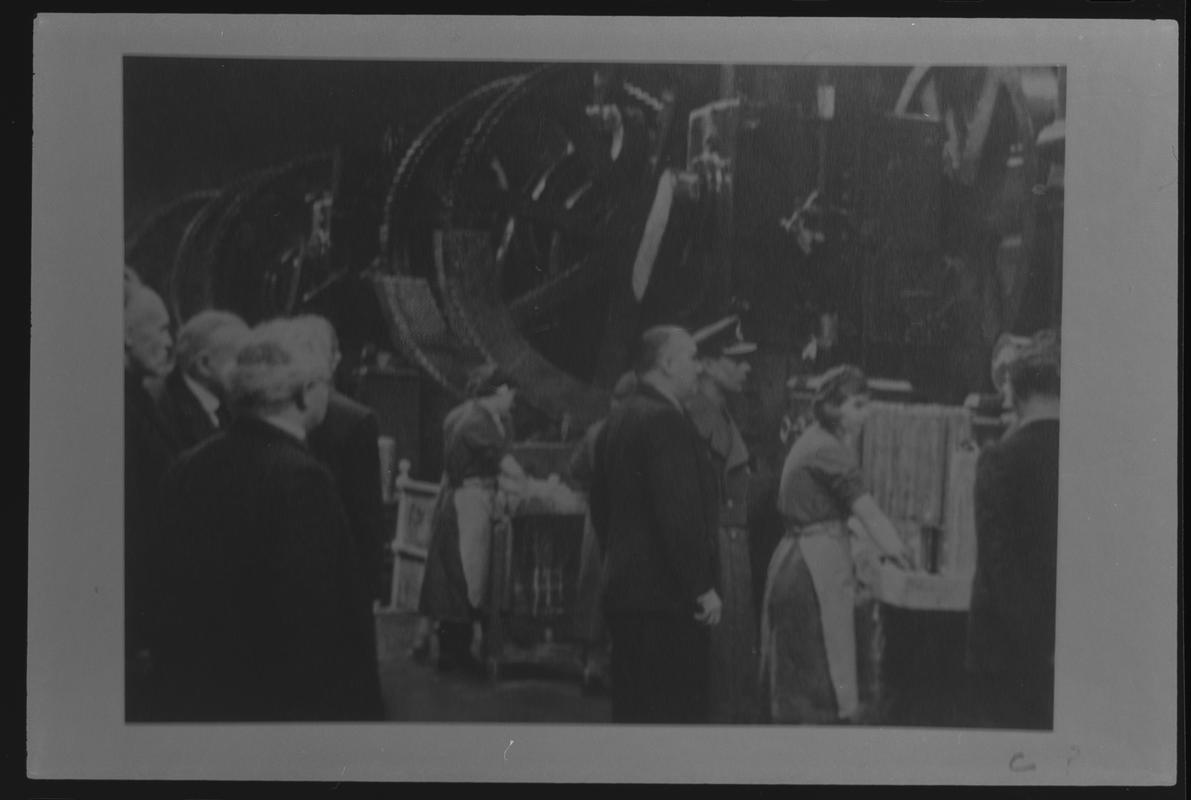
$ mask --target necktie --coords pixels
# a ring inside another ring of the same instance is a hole
[[[215,408],[215,415],[218,428],[223,429],[227,427],[232,422],[232,416],[223,404],[221,404]]]

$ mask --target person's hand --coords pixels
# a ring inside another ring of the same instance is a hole
[[[903,547],[897,552],[884,554],[883,560],[892,563],[903,571],[912,572],[916,570],[916,566],[913,552],[908,548]]]
[[[695,620],[711,627],[719,623],[722,612],[722,601],[714,589],[712,589],[697,598],[700,609],[695,615]]]

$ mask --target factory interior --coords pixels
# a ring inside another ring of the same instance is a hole
[[[727,574],[757,611],[746,625],[761,626],[767,570],[783,531],[776,501],[786,455],[807,427],[823,374],[845,363],[864,370],[872,403],[855,451],[865,486],[913,556],[911,570],[884,563],[856,537],[855,646],[859,707],[852,721],[871,726],[973,727],[964,657],[978,545],[974,490],[980,456],[1013,426],[996,371],[1005,344],[1061,327],[1065,73],[1060,66],[443,62],[126,57],[123,68],[125,265],[164,300],[174,331],[204,309],[228,310],[251,326],[278,317],[315,313],[334,325],[340,353],[333,388],[375,415],[384,543],[369,586],[385,721],[611,723],[613,708],[607,635],[593,632],[585,547],[591,521],[574,456],[589,430],[608,415],[617,381],[631,368],[641,333],[663,323],[699,332],[727,318],[750,344],[748,382],[726,402],[748,453],[746,558]],[[418,610],[444,472],[444,419],[468,398],[473,374],[494,364],[516,384],[510,452],[525,473],[520,495],[493,519],[480,671],[451,666]],[[763,714],[730,714],[713,722],[764,724]],[[755,667],[757,628],[742,639]]]

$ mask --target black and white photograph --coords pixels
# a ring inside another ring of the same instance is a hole
[[[1097,309],[1124,290],[1124,328],[1171,353],[1176,320],[1138,332],[1134,283],[1112,287],[1089,276],[1132,265],[1088,266],[1087,228],[1112,212],[1091,208],[1077,168],[1102,169],[1079,140],[1082,92],[1139,91],[1093,74],[1067,38],[998,50],[1004,31],[975,35],[971,54],[902,46],[906,23],[840,20],[840,48],[716,46],[697,25],[663,57],[608,19],[597,23],[617,47],[592,44],[579,20],[538,20],[582,47],[565,54],[494,20],[497,45],[387,48],[374,32],[357,52],[348,25],[292,18],[290,32],[335,30],[334,46],[302,50],[269,19],[247,19],[271,46],[211,45],[219,26],[195,28],[197,47],[152,38],[171,18],[134,19],[148,23],[141,46],[104,49],[111,164],[103,249],[85,253],[90,281],[121,303],[104,329],[104,352],[123,351],[123,388],[104,362],[112,409],[102,470],[115,512],[101,547],[114,571],[105,584],[103,712],[135,742],[262,730],[377,739],[396,775],[370,755],[370,779],[499,777],[525,733],[570,744],[572,760],[602,741],[636,742],[619,765],[529,772],[530,779],[621,780],[698,757],[704,765],[662,780],[848,783],[858,779],[838,747],[886,747],[886,761],[936,735],[999,764],[964,775],[961,760],[915,752],[923,781],[1096,782],[1071,770],[1092,749],[1068,716],[1105,701],[1079,665],[1105,646],[1078,565],[1105,540],[1134,539],[1137,564],[1096,563],[1118,596],[1177,547],[1173,492],[1126,530],[1100,518],[1105,496],[1079,489],[1085,437],[1120,437],[1083,406],[1093,392],[1151,392],[1139,364],[1111,366],[1143,345],[1096,339]],[[1138,643],[1172,639],[1139,674],[1147,708],[1174,690],[1175,631],[1140,626]],[[493,753],[461,772],[415,764],[423,733]],[[1163,239],[1167,298],[1174,289],[1177,227],[1164,212],[1124,225]],[[754,756],[789,762],[808,740],[806,765],[779,763],[750,777],[710,756],[768,741]],[[1155,752],[1093,774],[1159,783],[1168,756]],[[1152,624],[1174,622],[1175,579],[1168,563],[1135,611],[1163,604]],[[1157,174],[1152,151],[1173,129],[1139,120],[1150,162],[1121,148],[1119,162]],[[155,741],[164,777],[218,777]],[[383,21],[400,41],[443,27],[421,18]],[[861,767],[861,782],[919,782],[917,771],[881,776]],[[1161,154],[1169,183],[1160,207],[1171,209],[1178,162]],[[1148,406],[1130,399],[1108,419],[1135,422]],[[38,267],[37,130],[35,125],[34,277]],[[1104,472],[1162,469],[1127,457]],[[38,554],[31,506],[31,599]],[[319,766],[277,755],[299,773]]]
[[[1057,535],[1065,90],[1062,66],[915,67],[229,60],[128,57],[124,62],[126,252],[125,551],[129,720],[326,720],[928,724],[1051,728]],[[324,364],[302,364],[289,340],[304,321],[322,321]],[[432,492],[424,543],[396,524],[419,490]]]

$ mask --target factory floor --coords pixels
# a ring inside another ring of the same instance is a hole
[[[411,612],[381,613],[376,614],[378,652],[381,680],[389,720],[404,722],[608,723],[611,717],[610,702],[606,693],[585,695],[577,676],[526,667],[507,667],[497,681],[479,680],[457,672],[439,672],[432,663],[418,664],[408,656],[417,626],[417,616]]]
[[[381,680],[388,719],[395,722],[554,723],[611,723],[611,707],[607,692],[584,694],[578,674],[527,665],[505,665],[498,680],[471,677],[458,671],[440,672],[432,662],[418,663],[409,657],[417,626],[417,615],[410,611],[380,612],[375,615]],[[881,678],[876,689],[878,696],[864,725],[959,728],[972,726],[963,700],[962,669],[964,617],[944,612],[910,613],[885,608],[883,617]]]

